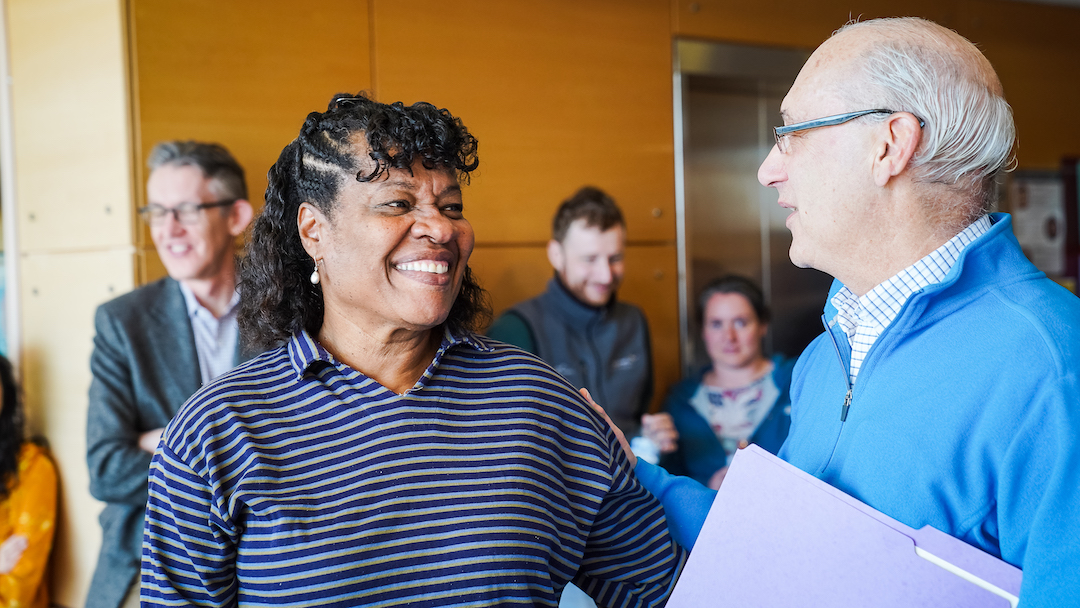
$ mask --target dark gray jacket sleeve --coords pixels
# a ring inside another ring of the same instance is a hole
[[[90,387],[87,429],[87,455],[91,494],[100,501],[119,502],[136,505],[145,504],[147,493],[148,471],[151,455],[138,448],[139,434],[152,428],[141,428],[136,401],[131,357],[133,353],[129,338],[116,318],[104,307],[99,307],[95,316],[96,333],[91,361],[92,382]]]

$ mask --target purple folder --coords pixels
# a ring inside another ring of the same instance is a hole
[[[1007,608],[1016,606],[1022,571],[968,544],[928,526],[915,531],[753,445],[737,452],[667,608],[704,608],[712,606],[744,606],[758,608],[804,606],[900,608],[939,606],[954,608]]]

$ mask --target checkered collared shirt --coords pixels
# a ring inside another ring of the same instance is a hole
[[[847,334],[852,349],[849,375],[853,387],[860,368],[874,342],[895,318],[912,294],[929,285],[941,282],[949,272],[965,248],[990,228],[992,224],[989,215],[984,215],[936,250],[860,297],[855,296],[847,287],[842,287],[834,296],[831,301],[838,311],[835,321]]]

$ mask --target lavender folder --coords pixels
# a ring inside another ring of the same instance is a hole
[[[742,606],[760,608],[803,606],[899,608],[938,606],[954,608],[1006,608],[1017,606],[1022,571],[984,552],[929,526],[916,530],[898,522],[757,447],[752,445],[737,452],[667,608],[706,608],[714,606]]]

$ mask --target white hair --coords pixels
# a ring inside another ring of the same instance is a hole
[[[1010,171],[1014,162],[1015,129],[1011,108],[1002,95],[1000,83],[990,64],[972,43],[953,31],[920,18],[892,18],[847,24],[835,33],[870,27],[885,30],[867,46],[862,56],[862,66],[875,106],[912,113],[925,122],[920,145],[911,162],[912,177],[918,182],[944,184],[966,194],[978,208],[973,210],[975,217],[988,211],[993,204],[994,182],[1001,171]]]

